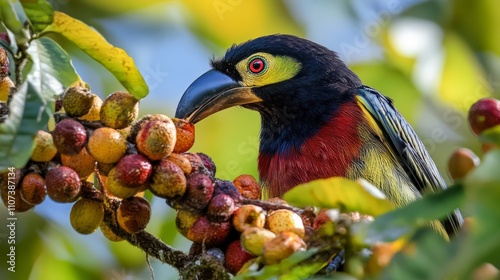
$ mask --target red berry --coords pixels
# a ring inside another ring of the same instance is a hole
[[[119,182],[125,186],[133,188],[140,187],[148,181],[151,176],[153,170],[152,165],[149,160],[145,157],[139,154],[131,154],[127,155],[120,159],[116,166],[116,171],[115,175]]]
[[[86,131],[82,124],[72,119],[64,119],[56,125],[55,129],[52,133],[54,145],[61,154],[74,155],[79,153],[83,148],[87,140],[87,136]]]
[[[492,98],[483,98],[478,101],[472,105],[469,111],[468,118],[472,131],[477,135],[487,129],[500,124],[500,101],[496,99]]]
[[[234,275],[236,275],[246,262],[254,257],[244,249],[241,244],[240,240],[236,240],[229,244],[225,254],[226,260],[225,258],[226,263],[225,264],[228,271]]]

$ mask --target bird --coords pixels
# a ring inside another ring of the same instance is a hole
[[[295,186],[318,179],[339,176],[354,180],[363,178],[378,188],[395,207],[402,207],[420,198],[425,194],[446,190],[446,184],[424,145],[410,125],[396,109],[392,100],[371,87],[364,85],[358,76],[346,66],[337,53],[315,42],[292,35],[274,34],[253,39],[230,47],[222,58],[212,58],[211,69],[199,77],[186,89],[177,106],[175,117],[185,119],[192,123],[196,123],[219,111],[236,106],[254,110],[260,113],[261,125],[258,161],[258,170],[261,183],[270,197],[280,197]],[[460,231],[464,219],[457,208],[433,227],[445,235],[452,236]]]

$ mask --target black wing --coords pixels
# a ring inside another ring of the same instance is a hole
[[[434,162],[428,153],[424,145],[408,122],[403,117],[394,107],[392,100],[384,96],[380,92],[366,86],[357,89],[357,97],[359,102],[363,104],[377,122],[390,141],[391,147],[403,167],[410,177],[413,183],[421,194],[440,191],[447,188],[444,180],[440,174]],[[463,223],[461,212],[457,209],[442,222],[448,234],[458,233]]]

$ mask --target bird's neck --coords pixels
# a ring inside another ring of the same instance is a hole
[[[356,102],[347,102],[339,106],[328,118],[326,122],[316,124],[312,123],[298,125],[299,121],[291,122],[286,126],[281,128],[281,133],[271,130],[269,135],[262,135],[258,165],[261,181],[268,190],[271,197],[279,196],[295,186],[316,179],[337,176],[345,176],[351,163],[358,158],[361,145],[359,134],[359,124],[363,122],[362,113]],[[263,133],[267,129],[263,124]]]

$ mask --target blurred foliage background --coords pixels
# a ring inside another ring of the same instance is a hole
[[[93,26],[113,44],[126,50],[135,60],[150,88],[150,95],[141,101],[141,114],[160,113],[172,116],[184,89],[197,77],[209,68],[209,59],[213,56],[221,56],[230,45],[268,34],[287,33],[305,37],[337,51],[342,59],[369,85],[394,99],[396,106],[415,128],[441,171],[445,175],[447,158],[456,147],[465,146],[480,154],[479,145],[469,130],[465,114],[473,101],[486,96],[500,98],[500,2],[493,0],[466,1],[460,0],[318,1],[283,0],[279,1],[212,0],[208,1],[128,0],[53,0],[53,7]],[[0,279],[148,279],[150,275],[143,253],[125,242],[113,243],[107,241],[100,232],[87,236],[76,234],[69,224],[70,205],[57,203],[47,200],[34,211],[18,215],[16,249],[17,258],[16,273],[7,272],[4,254],[0,259]],[[259,124],[259,114],[233,107],[197,124],[197,139],[193,151],[201,151],[211,156],[217,164],[217,177],[231,180],[239,174],[248,173],[256,176]],[[73,58],[74,65],[84,80],[102,97],[122,88],[118,82],[102,67],[72,45],[61,39],[59,41]],[[174,247],[187,251],[190,243],[176,232],[174,221],[175,215],[161,200],[152,200],[153,219],[146,229]],[[176,271],[166,265],[152,261],[155,276],[160,279],[175,279]],[[6,252],[6,231],[3,227],[0,231],[0,252]],[[0,219],[5,220],[6,211],[1,210]]]

